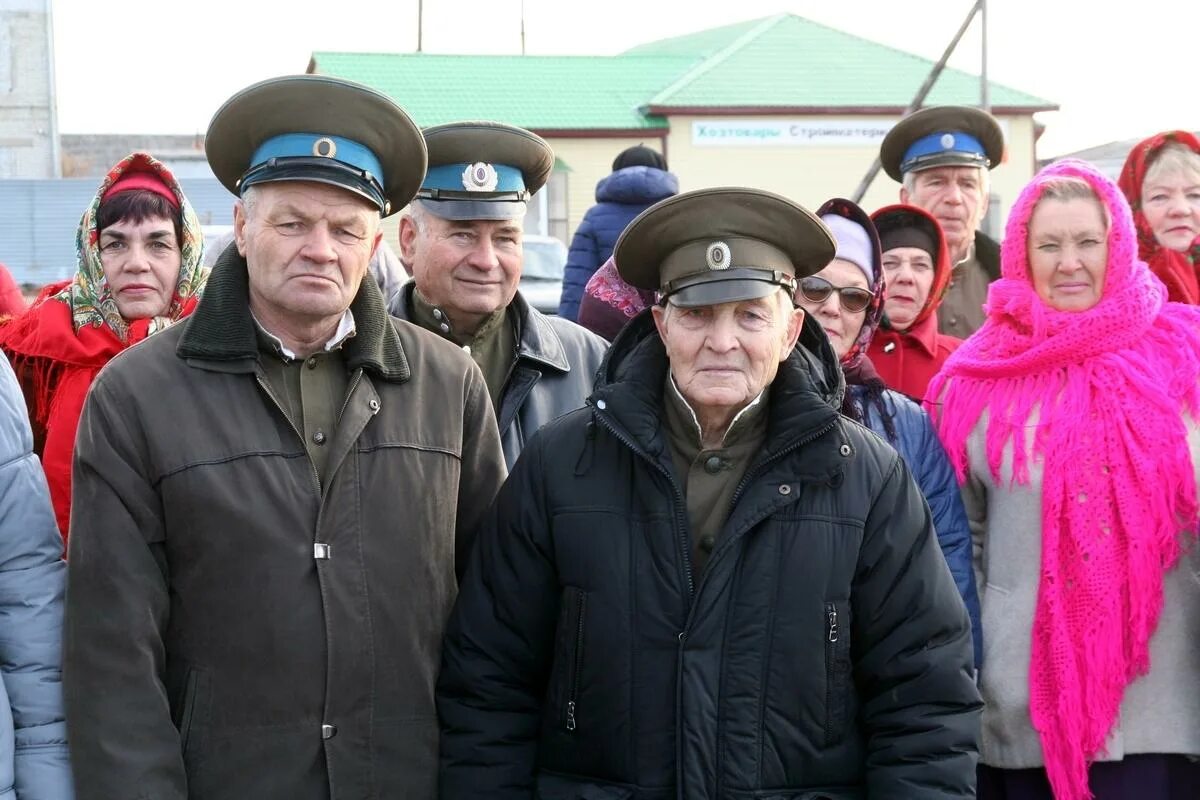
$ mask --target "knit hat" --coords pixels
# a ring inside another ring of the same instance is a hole
[[[820,218],[832,232],[837,242],[835,258],[851,262],[859,267],[867,278],[868,286],[875,286],[875,278],[872,254],[873,246],[869,235],[863,226],[845,217],[835,214],[826,214]]]
[[[645,166],[667,171],[667,164],[663,155],[656,151],[640,144],[623,150],[615,159],[612,166],[613,171],[635,166]]]
[[[164,199],[177,211],[180,207],[180,203],[174,192],[167,185],[155,172],[130,169],[118,178],[104,193],[101,199],[101,204],[117,194],[129,191],[146,191],[156,194]]]
[[[937,248],[933,237],[925,230],[920,227],[909,225],[900,225],[889,229],[881,227],[879,231],[882,251],[885,253],[893,249],[904,247],[916,248],[926,252],[935,264],[937,260]]]

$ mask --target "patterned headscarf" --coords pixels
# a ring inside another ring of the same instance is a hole
[[[886,435],[894,441],[895,433],[892,416],[883,400],[883,394],[887,389],[867,355],[871,339],[882,321],[886,287],[882,264],[880,244],[876,228],[868,215],[857,204],[842,198],[832,198],[817,210],[818,217],[834,215],[846,218],[865,230],[870,240],[874,279],[869,288],[873,296],[865,311],[861,328],[855,342],[840,361],[847,385],[864,387],[860,393],[848,391],[843,396],[842,414],[864,424],[871,413],[880,415]]]
[[[145,153],[135,153],[121,160],[105,177],[81,221],[77,236],[78,268],[73,279],[47,286],[24,314],[0,324],[0,350],[4,350],[21,378],[35,430],[46,435],[41,455],[59,528],[66,538],[70,514],[72,456],[76,432],[86,395],[96,375],[116,354],[193,312],[209,272],[201,266],[203,242],[199,221],[173,175],[161,163]],[[98,213],[104,193],[125,173],[139,171],[154,173],[176,196],[182,217],[181,263],[175,291],[164,316],[130,321],[122,318],[104,275],[99,253]]]
[[[203,236],[199,220],[174,176],[161,162],[144,152],[135,152],[118,162],[107,174],[81,220],[76,239],[78,266],[73,280],[51,298],[66,303],[71,309],[74,327],[77,332],[85,326],[106,326],[123,342],[135,341],[164,329],[184,315],[190,300],[198,296],[207,277],[207,269],[202,267]],[[165,314],[151,319],[130,322],[122,317],[104,274],[100,256],[98,214],[105,192],[125,174],[133,171],[152,172],[174,193],[179,202],[182,219],[181,262],[175,292]]]

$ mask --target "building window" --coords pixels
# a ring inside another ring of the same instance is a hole
[[[568,235],[569,228],[568,175],[568,170],[560,168],[557,164],[555,170],[551,175],[546,187],[547,223],[547,233],[557,238],[565,244],[569,244]]]
[[[559,239],[565,244],[569,243],[567,237],[569,226],[568,213],[569,209],[567,177],[569,170],[562,161],[556,159],[554,170],[544,187],[531,197],[524,220],[524,232],[533,235],[549,235]]]
[[[997,194],[989,194],[988,203],[988,209],[980,225],[979,229],[988,236],[998,242],[1003,236],[1001,213],[1001,196]]]

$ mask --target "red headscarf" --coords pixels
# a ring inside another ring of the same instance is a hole
[[[1141,207],[1141,195],[1147,169],[1164,146],[1171,143],[1180,143],[1200,155],[1200,140],[1190,133],[1178,130],[1160,133],[1141,142],[1130,151],[1120,175],[1119,186],[1131,206],[1138,235],[1139,257],[1147,262],[1152,272],[1167,285],[1169,301],[1200,305],[1200,285],[1195,266],[1200,260],[1200,240],[1194,241],[1187,253],[1181,253],[1159,245]]]

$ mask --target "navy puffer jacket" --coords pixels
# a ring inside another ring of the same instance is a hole
[[[904,395],[890,390],[883,392],[882,400],[891,418],[895,436],[889,436],[883,420],[873,405],[868,411],[863,400],[866,391],[864,386],[849,386],[848,390],[858,410],[861,421],[896,449],[909,467],[913,478],[930,508],[939,544],[968,612],[972,626],[975,666],[979,669],[982,659],[982,641],[979,598],[972,564],[972,546],[970,530],[954,470],[926,412]]]
[[[657,202],[679,192],[678,179],[670,172],[647,166],[634,166],[615,171],[598,182],[596,190],[596,205],[587,210],[573,237],[565,269],[558,315],[572,321],[577,321],[580,303],[585,286],[593,274],[611,255],[616,241],[627,225],[642,211]]]
[[[661,416],[668,357],[647,311],[624,327],[609,352],[588,407],[559,417],[528,440],[478,537],[447,629],[437,693],[441,738],[439,784],[440,800],[893,800],[964,800],[973,796],[981,703],[972,677],[969,620],[934,537],[931,516],[899,455],[875,434],[838,414],[843,387],[836,356],[812,317],[805,319],[805,336],[784,362],[771,386],[765,444],[739,485],[717,545],[702,572],[693,570],[685,496],[675,473]]]

